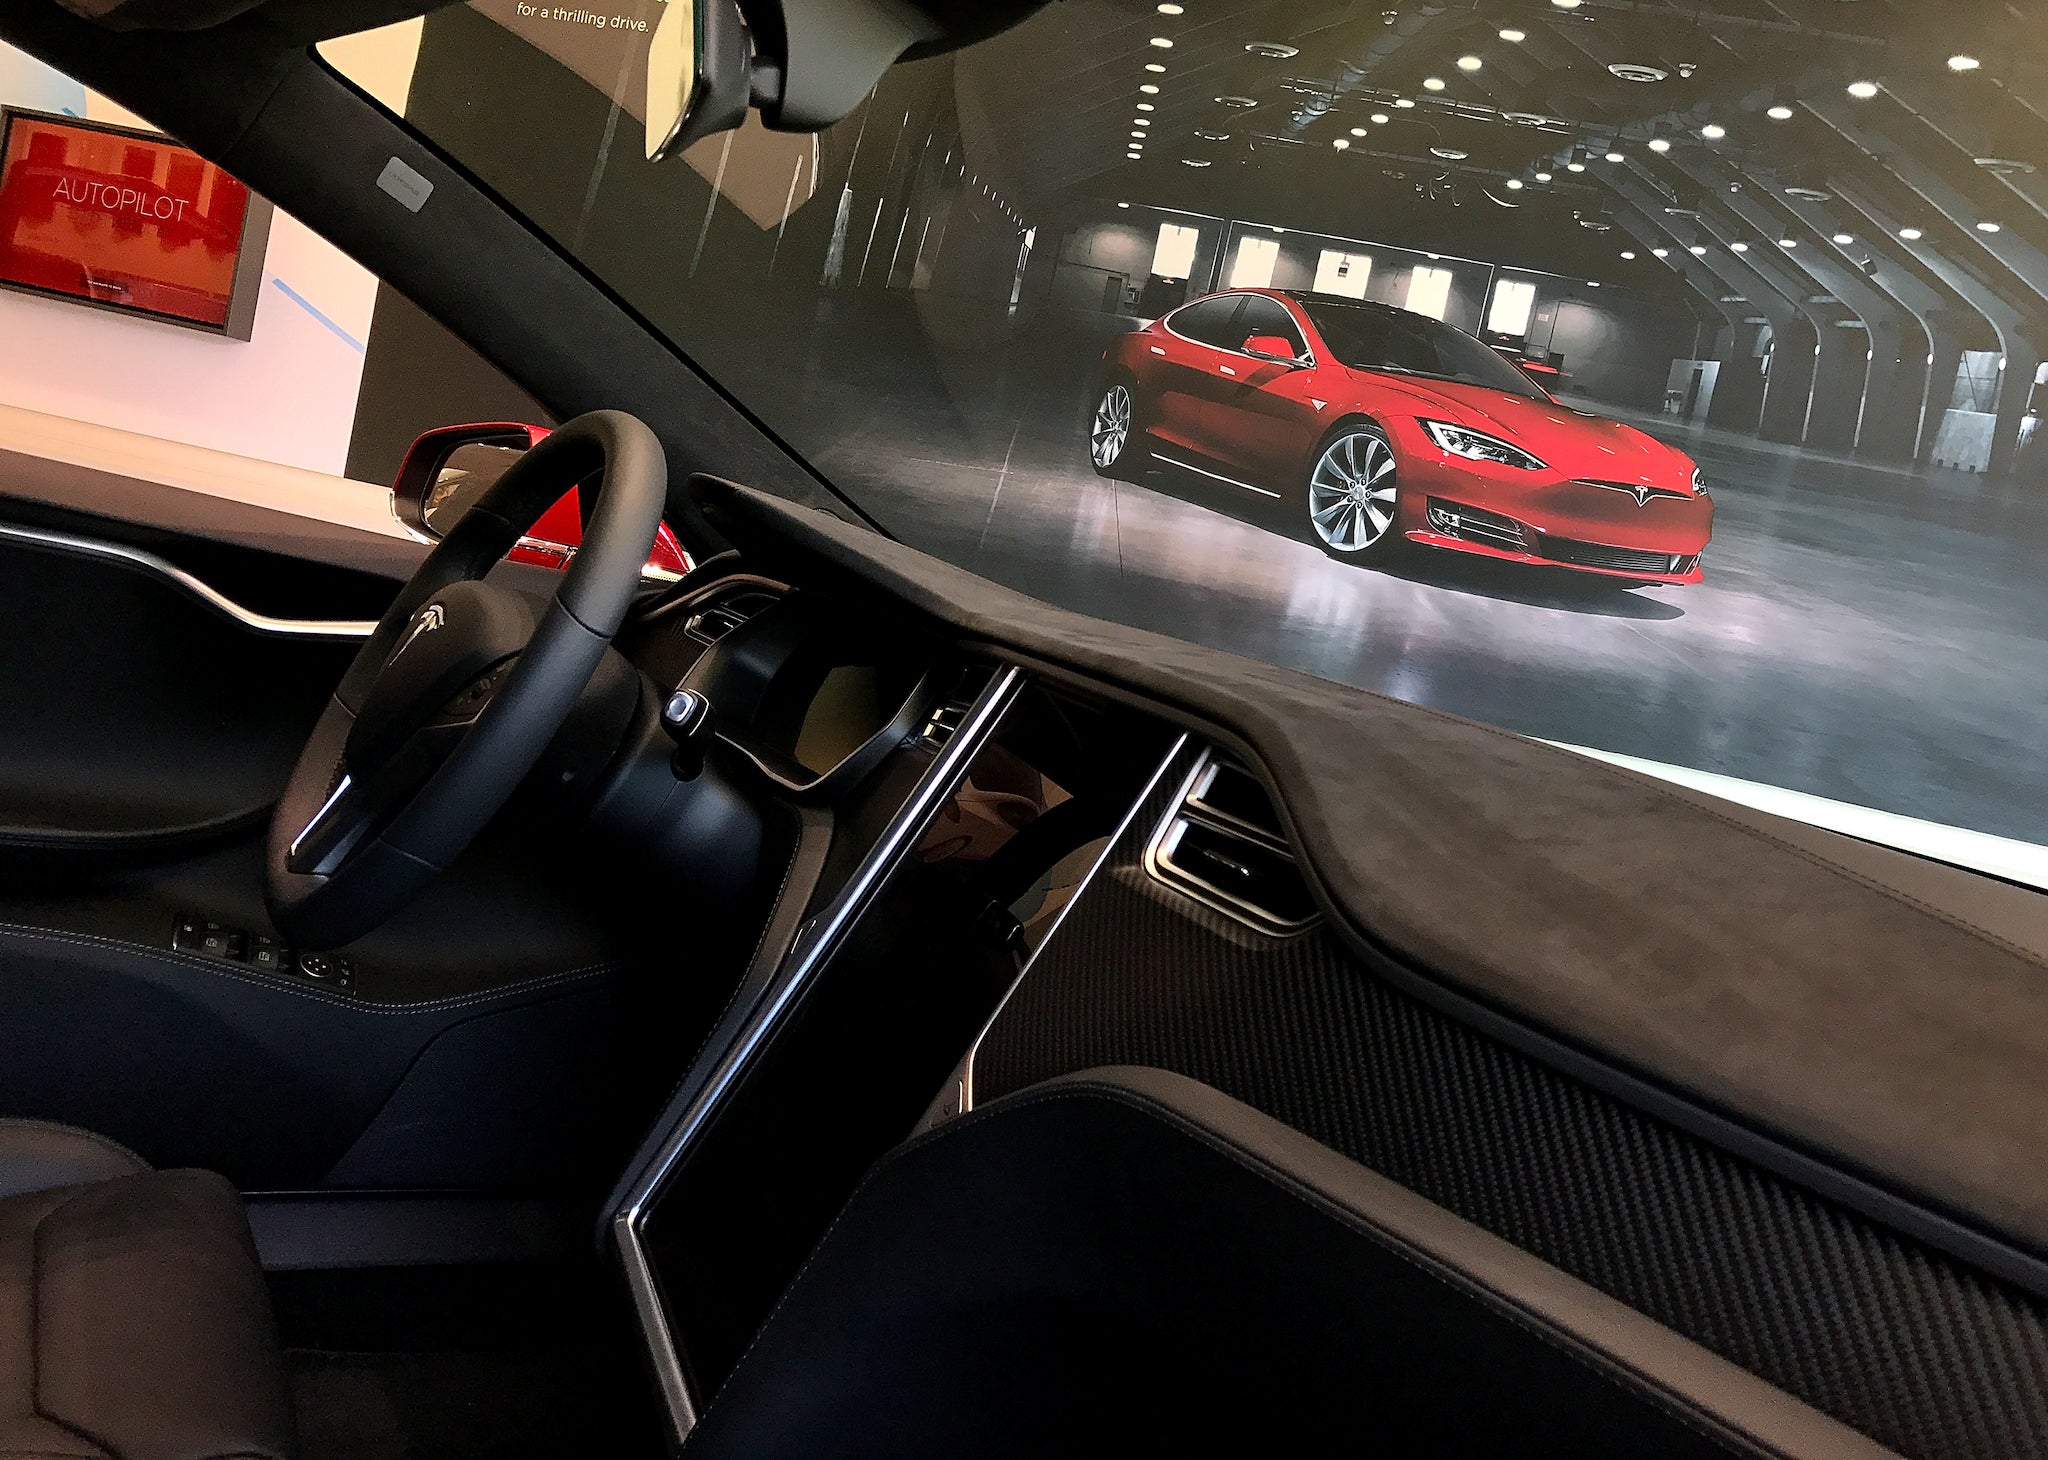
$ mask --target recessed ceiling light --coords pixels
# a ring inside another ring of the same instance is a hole
[[[1390,121],[1390,117],[1385,113],[1375,113],[1370,116],[1369,120],[1375,125],[1387,125]]]
[[[1138,103],[1136,109],[1141,112],[1152,112],[1157,109],[1152,103]]]
[[[1521,29],[1507,28],[1499,31],[1499,37],[1502,41],[1512,44],[1518,44],[1526,40],[1526,35]]]
[[[1157,6],[1158,13],[1165,15],[1179,15],[1184,13],[1184,7],[1178,4],[1170,3],[1164,3]]]
[[[1174,43],[1170,38],[1162,37],[1152,37],[1148,43],[1153,47],[1163,49],[1169,49],[1173,47]]]
[[[1768,109],[1766,115],[1772,120],[1781,122],[1791,120],[1795,114],[1793,107],[1781,103],[1774,105]]]
[[[1651,151],[1661,154],[1671,151],[1672,144],[1668,138],[1656,138],[1649,141],[1648,146]]]
[[[1550,183],[1553,179],[1553,174],[1547,171],[1534,174],[1534,180],[1539,183]]]
[[[1244,48],[1247,53],[1264,58],[1273,59],[1289,59],[1299,54],[1299,48],[1285,43],[1257,41],[1246,44]]]
[[[1701,245],[1692,245],[1689,250],[1694,256],[1704,256],[1708,251],[1706,247]]]
[[[1652,250],[1654,256],[1660,259],[1669,258],[1669,250],[1661,247]]]
[[[1977,230],[1987,234],[1995,234],[2002,231],[2000,223],[1986,220],[1976,224]]]
[[[1568,10],[1574,10],[1580,7],[1582,0],[1551,0],[1552,4],[1557,8]]]
[[[1730,245],[1732,251],[1738,253],[1744,253],[1748,251],[1749,245],[1745,242],[1738,241]]]
[[[1131,138],[1142,141],[1147,136],[1146,132],[1135,130],[1130,133]]]
[[[1181,159],[1183,165],[1195,168],[1205,168],[1211,165],[1209,159],[1187,158]]]
[[[1798,243],[1797,239],[1789,237],[1779,239],[1778,243],[1781,248],[1788,249],[1793,249],[1797,247]]]
[[[1623,251],[1620,256],[1624,260],[1633,261],[1637,258],[1637,254],[1633,251]]]
[[[1413,99],[1407,98],[1399,98],[1394,102],[1394,106],[1398,109],[1413,109],[1417,104]]]
[[[1141,116],[1133,119],[1133,125],[1140,127],[1149,127],[1152,123],[1152,118]]]
[[[1136,161],[1142,159],[1142,153],[1135,151],[1131,151],[1126,154],[1128,160]]]
[[[1351,137],[1364,137],[1368,135],[1369,129],[1364,127],[1354,127],[1349,129]]]
[[[1950,57],[1947,63],[1949,70],[1959,73],[1974,71],[1980,68],[1982,63],[1978,58],[1964,54],[1958,54]]]
[[[1147,83],[1140,86],[1139,90],[1141,94],[1150,95],[1158,95],[1161,89],[1155,84]]]
[[[1158,63],[1147,63],[1144,68],[1147,72],[1157,74],[1163,74],[1167,69],[1165,65]]]
[[[1620,163],[1625,160],[1624,155],[1618,151],[1609,151],[1605,156],[1605,160],[1610,163]]]
[[[1924,236],[1922,230],[1914,227],[1906,227],[1899,230],[1899,237],[1909,241],[1918,240]]]
[[[1350,144],[1349,139],[1340,137],[1334,140],[1332,146],[1338,150],[1344,150],[1349,148]]]
[[[1855,238],[1851,234],[1838,232],[1833,237],[1833,242],[1838,245],[1845,246],[1852,244]]]
[[[1440,92],[1446,89],[1446,82],[1440,78],[1432,76],[1424,80],[1423,85],[1424,89],[1433,92]]]
[[[1508,179],[1505,185],[1508,190],[1522,190],[1525,185],[1520,179]]]
[[[1586,166],[1582,163],[1574,161],[1567,164],[1567,170],[1574,173],[1582,173],[1586,171]]]
[[[1876,83],[1866,80],[1860,80],[1852,83],[1847,87],[1848,94],[1854,98],[1867,100],[1877,96],[1880,89]]]
[[[1600,281],[1587,281],[1587,287],[1596,289],[1602,287]]]
[[[1482,59],[1476,55],[1469,54],[1460,57],[1456,63],[1459,69],[1468,72],[1476,72],[1482,69],[1483,63]]]
[[[1116,206],[1120,209],[1129,209],[1132,205],[1127,201],[1119,201]]]
[[[1701,128],[1701,136],[1709,140],[1719,140],[1726,137],[1726,129],[1718,124],[1709,123]]]

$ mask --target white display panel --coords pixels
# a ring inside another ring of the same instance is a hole
[[[1239,243],[1228,283],[1229,287],[1244,288],[1265,288],[1271,286],[1279,252],[1278,241],[1269,238],[1245,237]]]
[[[1405,307],[1409,310],[1440,321],[1444,319],[1448,308],[1453,275],[1451,270],[1419,266],[1412,273]]]
[[[1502,280],[1496,286],[1486,326],[1489,331],[1517,337],[1526,337],[1533,315],[1537,287],[1533,282],[1521,280]]]
[[[1160,226],[1151,269],[1152,276],[1186,280],[1192,273],[1199,237],[1196,227],[1167,223]]]
[[[1364,299],[1371,277],[1373,262],[1369,255],[1326,249],[1321,252],[1313,286],[1314,293],[1359,299]]]

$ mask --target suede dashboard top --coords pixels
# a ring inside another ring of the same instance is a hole
[[[2048,1252],[2048,968],[2039,957],[1887,884],[1638,775],[1494,729],[1333,682],[1053,607],[846,522],[744,487],[701,477],[692,486],[710,518],[754,564],[817,587],[867,585],[948,626],[962,638],[1081,673],[1220,731],[1259,761],[1278,789],[1301,852],[1355,931],[1455,990],[2040,1258]]]

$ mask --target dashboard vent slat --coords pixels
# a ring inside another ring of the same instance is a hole
[[[1321,918],[1277,811],[1263,783],[1246,767],[1212,752],[1205,756],[1187,783],[1175,809],[1155,835],[1146,853],[1146,866],[1155,878],[1185,895],[1271,937],[1290,937],[1314,927]]]

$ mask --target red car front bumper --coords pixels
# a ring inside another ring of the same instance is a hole
[[[1622,484],[1603,486],[1586,481],[1460,461],[1454,465],[1424,453],[1403,463],[1401,478],[1401,527],[1407,539],[1424,545],[1512,561],[1648,582],[1684,584],[1702,581],[1701,556],[1711,539],[1715,507],[1708,496],[1674,495],[1676,487],[1640,497]]]

